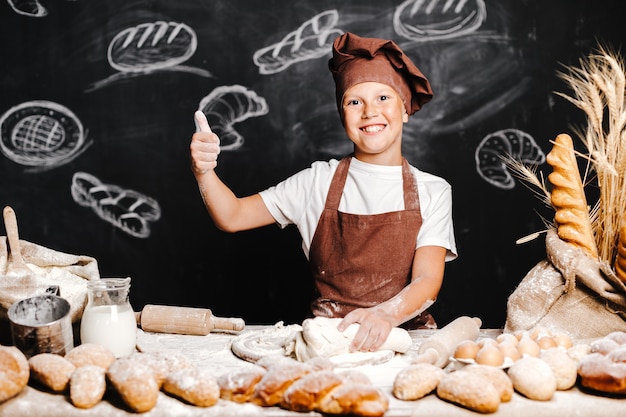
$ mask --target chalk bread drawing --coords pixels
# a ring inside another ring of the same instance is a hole
[[[11,108],[0,117],[0,149],[5,156],[18,164],[46,169],[58,166],[69,162],[81,153],[84,149],[85,136],[82,124],[76,115],[63,105],[53,102],[41,100],[36,100],[22,103]]]
[[[259,68],[260,74],[272,74],[277,73],[297,62],[319,58],[325,55],[330,51],[334,39],[344,32],[335,28],[339,18],[337,10],[329,10],[320,13],[304,23],[296,30],[288,34],[279,42],[256,51],[253,55],[253,61]]]
[[[545,154],[528,133],[515,129],[505,129],[487,135],[480,143],[476,149],[475,154],[476,169],[479,175],[486,181],[492,185],[502,189],[511,189],[515,187],[515,181],[513,177],[507,169],[505,159],[512,159],[530,165],[539,165],[545,162]]]
[[[82,206],[90,207],[99,217],[132,236],[140,238],[147,238],[150,234],[150,223],[159,219],[161,215],[161,210],[157,201],[138,192],[109,184],[104,184],[98,179],[92,175],[84,172],[76,172],[72,177],[71,193],[75,202]]]
[[[155,21],[126,28],[117,34],[108,45],[107,58],[110,66],[120,72],[101,81],[94,83],[90,90],[99,88],[123,78],[151,73],[155,71],[172,70],[189,72],[200,76],[211,77],[210,73],[205,70],[181,65],[193,55],[197,48],[197,36],[194,30],[186,24],[177,22]]]
[[[441,40],[464,36],[477,30],[486,19],[486,8],[484,0],[406,0],[396,8],[393,18],[393,26],[396,33],[410,40],[419,41]]]
[[[206,116],[211,128],[220,138],[220,150],[235,150],[240,148],[245,141],[242,135],[237,132],[233,126],[237,123],[252,117],[262,116],[268,113],[269,109],[266,100],[258,95],[254,92],[241,85],[233,85],[229,86],[221,86],[216,88],[208,95],[203,98],[200,102],[198,110],[202,111]]]
[[[37,0],[7,0],[12,9],[17,13],[23,15],[33,17],[44,17],[48,14],[47,9],[40,4]]]

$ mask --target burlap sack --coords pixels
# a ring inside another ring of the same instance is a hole
[[[42,294],[50,287],[54,285],[59,286],[60,296],[68,300],[71,306],[70,312],[73,322],[79,322],[87,300],[87,291],[86,284],[88,280],[100,279],[97,261],[93,258],[88,256],[67,254],[32,243],[24,240],[20,240],[22,256],[31,272],[27,275],[19,273],[12,268],[12,264],[9,260],[6,236],[0,236],[0,321],[8,320],[7,311],[13,303],[22,299]]]
[[[555,231],[549,231],[546,237],[546,249],[547,259],[540,262],[526,275],[508,299],[505,331],[529,330],[536,326],[542,326],[554,332],[565,332],[576,339],[588,339],[600,337],[617,330],[626,331],[626,286],[614,273],[610,265],[594,260],[572,245],[559,239]]]

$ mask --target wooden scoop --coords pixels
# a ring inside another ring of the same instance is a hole
[[[11,269],[12,275],[20,277],[29,277],[32,272],[28,267],[22,256],[19,238],[18,228],[16,216],[14,211],[10,206],[6,206],[3,211],[3,214],[6,232],[12,260]]]

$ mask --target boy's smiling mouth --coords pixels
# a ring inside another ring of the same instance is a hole
[[[385,130],[386,125],[382,124],[379,124],[375,125],[370,125],[362,127],[359,129],[361,130],[368,133],[374,133],[382,131],[384,128]]]

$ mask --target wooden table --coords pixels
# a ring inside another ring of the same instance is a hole
[[[557,392],[550,401],[532,401],[516,393],[511,401],[501,404],[497,412],[489,415],[497,417],[539,417],[566,416],[597,417],[626,415],[626,398],[615,398],[587,393],[575,388],[570,390]],[[216,376],[235,369],[253,365],[231,354],[230,345],[235,335],[220,333],[212,333],[206,336],[194,336],[148,333],[139,330],[138,347],[145,351],[177,352],[188,356],[195,364],[212,370]],[[53,394],[28,386],[16,397],[0,405],[0,417],[22,417],[40,416],[77,417],[92,416],[103,417],[132,416],[137,415],[129,411],[121,404],[107,397],[96,406],[87,410],[77,409],[71,404],[67,395]],[[393,359],[381,365],[363,365],[356,368],[369,376],[375,384],[389,394],[390,406],[385,417],[426,416],[433,417],[446,416],[476,416],[480,414],[441,400],[433,394],[416,401],[402,401],[395,398],[391,393],[394,378],[398,371],[408,364],[409,355],[398,355]],[[192,417],[197,416],[209,417],[216,416],[238,417],[242,416],[277,417],[322,416],[318,413],[304,413],[292,412],[276,407],[261,407],[248,403],[242,404],[221,400],[215,405],[207,408],[194,407],[161,393],[156,407],[140,416]],[[432,334],[432,330],[410,331],[414,343],[410,353],[415,353],[422,340]],[[499,330],[482,330],[479,338],[499,335]],[[262,326],[247,326],[244,332],[265,328]]]

